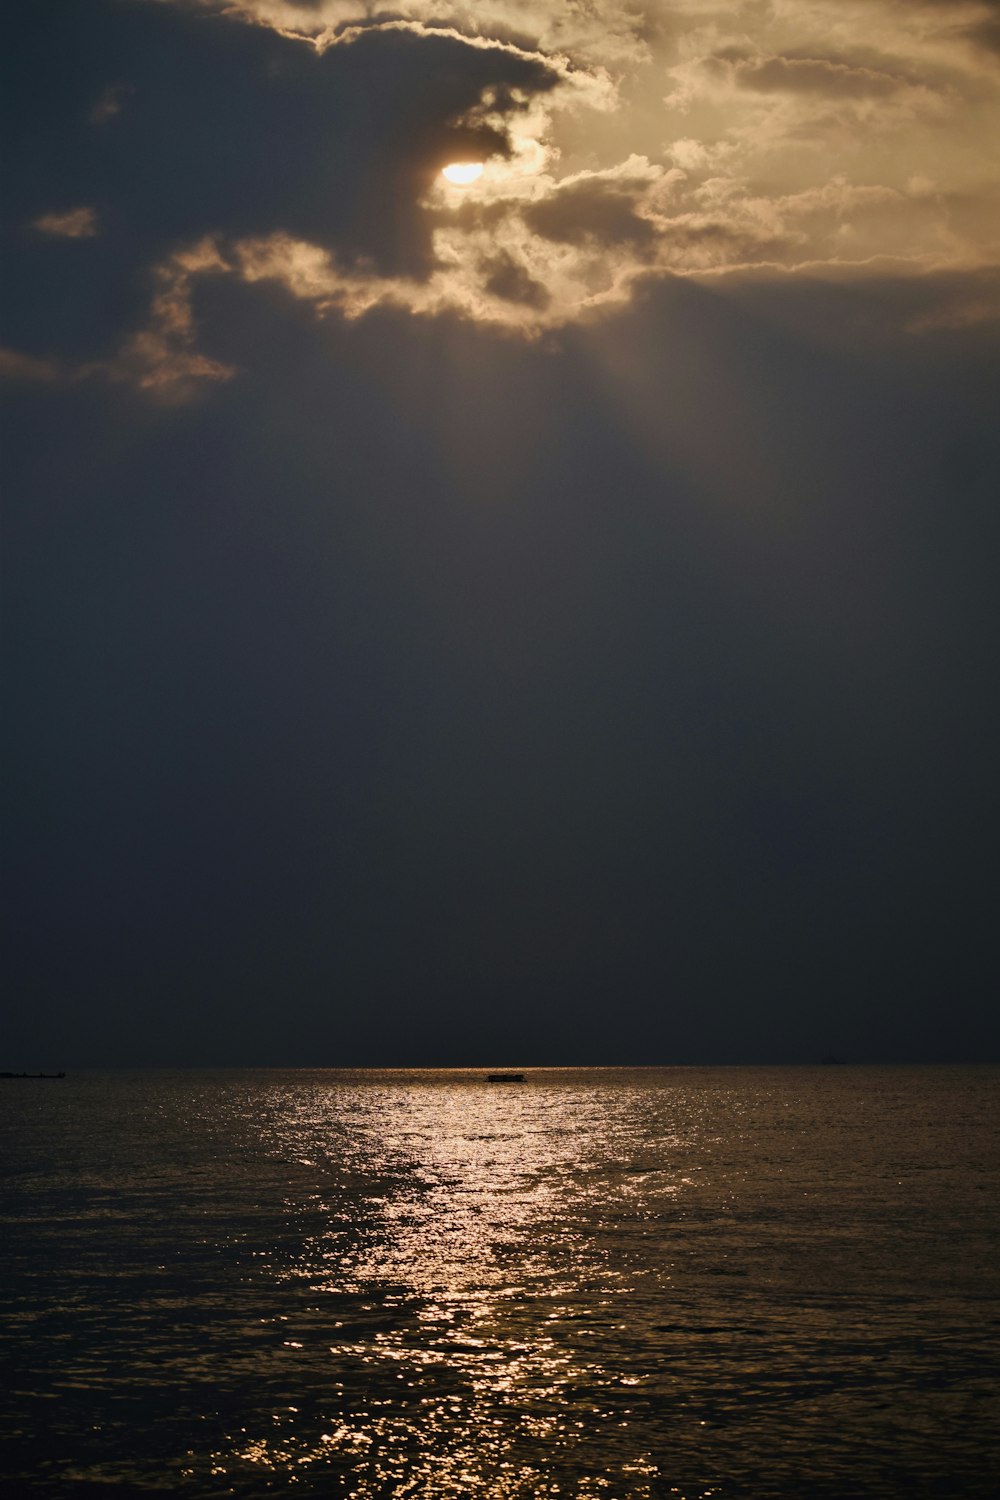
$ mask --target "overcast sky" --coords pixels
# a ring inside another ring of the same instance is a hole
[[[21,0],[8,6],[2,68],[4,625],[10,1010],[0,1067],[223,1063],[339,1065],[997,1059],[998,544],[1000,536],[1000,4],[978,0],[693,0],[586,6],[544,0],[372,7],[349,0]],[[455,161],[484,167],[465,187],[441,175]]]

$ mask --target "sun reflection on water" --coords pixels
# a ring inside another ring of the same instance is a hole
[[[628,1338],[629,1326],[620,1309],[643,1269],[609,1253],[592,1230],[609,1210],[638,1232],[656,1213],[646,1202],[651,1181],[664,1198],[682,1189],[661,1160],[636,1164],[630,1131],[608,1114],[607,1100],[553,1089],[496,1090],[467,1086],[317,1091],[290,1108],[285,1096],[271,1116],[269,1149],[300,1168],[320,1170],[314,1192],[286,1202],[289,1213],[312,1223],[279,1279],[306,1292],[309,1302],[281,1342],[313,1364],[325,1358],[336,1399],[320,1432],[290,1410],[274,1412],[271,1428],[212,1456],[214,1465],[242,1464],[289,1476],[320,1464],[331,1483],[359,1497],[391,1495],[508,1497],[565,1493],[548,1475],[554,1453],[564,1470],[583,1431],[604,1423],[606,1451],[617,1456],[617,1469],[577,1473],[575,1494],[646,1496],[659,1467],[630,1440],[628,1390],[641,1382],[585,1354],[588,1336]]]

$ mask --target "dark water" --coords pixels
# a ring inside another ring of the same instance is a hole
[[[482,1074],[295,1072],[105,1074],[0,1084],[3,1149],[4,1343],[6,1406],[0,1464],[10,1493],[377,1496],[590,1497],[984,1497],[996,1492],[1000,1235],[997,1132],[1000,1071],[830,1068],[533,1071],[526,1086],[486,1086]]]

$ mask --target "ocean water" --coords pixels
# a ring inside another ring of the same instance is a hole
[[[4,1409],[0,1463],[7,1493],[224,1496],[599,1497],[754,1497],[983,1497],[997,1493],[1000,1270],[1000,1070],[820,1067],[768,1069],[531,1070],[524,1086],[488,1086],[484,1072],[265,1071],[109,1073],[1,1083]]]

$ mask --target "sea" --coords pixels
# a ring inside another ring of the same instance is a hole
[[[277,1070],[84,1072],[59,1080],[2,1081],[2,1494],[77,1496],[487,1497],[584,1497],[588,1500],[883,1500],[996,1496],[1000,1487],[1000,1149],[1000,1069],[820,1066],[768,1068],[525,1069],[524,1083],[493,1085],[480,1070]]]

